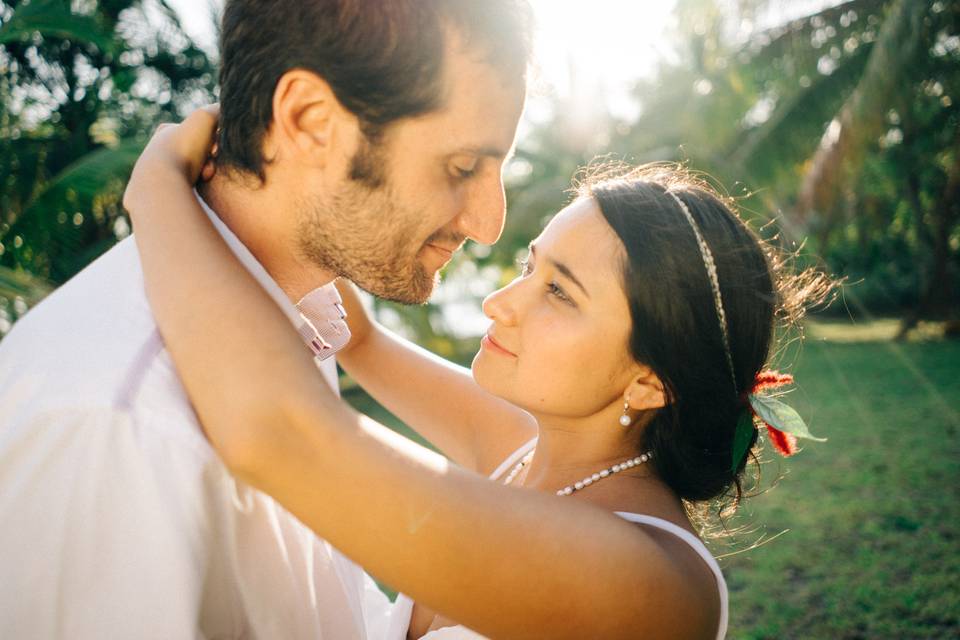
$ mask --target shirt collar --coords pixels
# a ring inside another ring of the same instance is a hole
[[[270,296],[287,317],[316,358],[323,360],[333,355],[348,343],[351,336],[345,320],[346,314],[340,295],[333,283],[328,283],[310,292],[294,306],[288,297],[249,250],[197,193],[198,201],[218,232],[239,260]]]

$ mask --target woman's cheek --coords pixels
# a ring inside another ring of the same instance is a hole
[[[530,395],[542,406],[567,404],[589,380],[592,357],[589,341],[579,338],[579,332],[568,323],[554,322],[544,326],[542,334],[547,340],[538,340],[537,349],[531,351],[525,349],[519,363],[518,375],[527,389],[536,391]]]

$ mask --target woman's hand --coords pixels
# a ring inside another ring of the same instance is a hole
[[[172,175],[182,179],[192,186],[199,178],[210,179],[214,172],[213,165],[210,161],[211,153],[215,153],[214,140],[219,114],[219,105],[210,105],[196,110],[180,124],[160,124],[136,163],[124,194],[123,205],[132,214],[138,203],[161,195]]]
[[[353,349],[362,344],[377,326],[374,320],[364,306],[356,286],[344,277],[336,279],[336,286],[342,298],[344,307],[347,313],[347,323],[351,334],[351,338],[347,345],[338,352],[338,360],[349,359],[349,354]]]

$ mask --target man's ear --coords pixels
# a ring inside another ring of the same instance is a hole
[[[282,153],[296,157],[298,162],[323,168],[329,161],[337,127],[347,116],[355,120],[341,105],[329,84],[319,75],[303,69],[292,69],[284,74],[278,82],[273,95],[273,115],[268,147],[265,151],[265,157],[273,159]]]
[[[666,392],[662,383],[653,371],[645,367],[632,379],[624,394],[630,407],[635,410],[645,410],[658,409],[666,406],[667,402]]]

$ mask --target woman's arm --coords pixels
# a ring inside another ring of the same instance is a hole
[[[406,340],[381,326],[368,316],[353,285],[341,279],[337,285],[348,313],[348,322],[353,336],[347,349],[338,353],[338,361],[357,382],[379,402],[460,465],[487,476],[513,451],[536,435],[536,424],[529,414],[485,391],[476,384],[469,370],[448,361]]]
[[[316,374],[314,363],[285,317],[231,253],[201,211],[183,175],[196,175],[195,167],[181,158],[203,156],[214,118],[198,112],[179,127],[160,130],[136,166],[124,202],[132,216],[143,263],[146,286],[162,334],[211,443],[239,477],[270,494],[316,532],[381,579],[448,616],[492,637],[541,638],[626,637],[710,637],[715,631],[715,608],[654,540],[640,529],[584,502],[494,484],[393,433],[342,404]],[[222,317],[244,318],[244,322],[222,322]],[[257,345],[237,351],[235,344]]]

